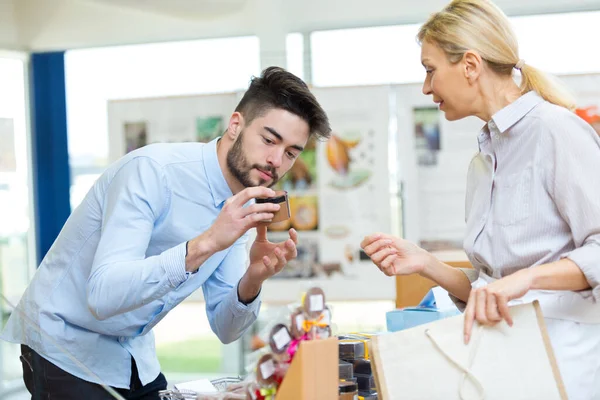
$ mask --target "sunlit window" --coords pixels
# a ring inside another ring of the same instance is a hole
[[[252,75],[260,74],[259,43],[257,37],[238,37],[231,38],[124,46],[106,48],[74,50],[67,52],[65,57],[69,156],[72,173],[71,206],[76,208],[94,180],[106,167],[108,155],[107,101],[115,99],[121,99],[224,92],[239,90],[246,88]]]
[[[286,52],[287,70],[294,74],[302,79],[305,79],[304,68],[305,58],[304,35],[300,33],[289,33],[286,38]]]
[[[420,49],[416,41],[416,37],[420,24],[408,25],[321,31],[314,32],[311,36],[313,82],[316,86],[334,86],[421,82],[424,78],[424,72],[420,62]],[[595,43],[600,34],[600,12],[586,12],[514,17],[510,18],[519,42],[521,58],[531,65],[554,74],[568,74],[600,72],[600,58],[596,54]]]

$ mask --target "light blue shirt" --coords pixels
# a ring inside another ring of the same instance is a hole
[[[240,304],[237,293],[237,284],[248,266],[247,233],[230,248],[212,255],[193,275],[185,272],[186,242],[209,228],[232,193],[219,167],[215,140],[209,143],[153,144],[130,153],[109,167],[90,190],[79,207],[75,209],[37,271],[18,306],[29,318],[13,312],[1,336],[4,340],[26,344],[45,358],[69,373],[85,380],[121,388],[129,388],[131,372],[131,355],[136,360],[141,382],[146,385],[158,376],[160,368],[155,352],[154,336],[151,330],[167,313],[193,292],[202,287],[211,328],[224,344],[236,340],[257,317],[260,306],[258,298],[248,305]],[[98,377],[91,376],[36,330],[26,319],[33,320],[47,334],[51,336]],[[175,326],[171,329],[185,329]]]

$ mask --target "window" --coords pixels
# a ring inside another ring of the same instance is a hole
[[[0,117],[0,293],[7,298],[10,304],[0,298],[0,309],[1,313],[0,328],[4,325],[13,308],[19,301],[34,271],[35,256],[32,195],[30,179],[30,160],[28,152],[28,119],[26,89],[26,58],[25,54],[4,52],[0,51]],[[19,360],[20,347],[0,340],[0,398],[4,389],[12,388],[11,383],[21,378],[21,368]]]
[[[420,63],[420,48],[415,39],[421,24],[408,25],[321,31],[314,32],[311,36],[313,83],[317,86],[332,86],[422,82],[425,76],[423,68]],[[510,19],[518,39],[521,57],[533,66],[556,75],[600,72],[600,58],[595,56],[594,39],[600,36],[600,12],[570,13],[512,17]]]
[[[76,208],[91,185],[107,165],[108,145],[107,101],[117,99],[224,92],[245,89],[251,77],[260,73],[259,44],[257,37],[239,37],[233,38],[137,45],[92,49],[73,50],[66,53],[65,62],[69,154],[72,173],[71,207]]]
[[[304,73],[305,59],[304,39],[304,35],[300,33],[289,33],[286,38],[286,44],[287,70],[304,80],[306,78]]]

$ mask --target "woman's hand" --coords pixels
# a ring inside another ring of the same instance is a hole
[[[483,287],[471,290],[464,315],[464,338],[465,344],[469,342],[471,335],[473,324],[475,320],[483,325],[492,326],[503,320],[507,322],[509,326],[513,326],[513,321],[509,311],[508,302],[523,296],[532,288],[533,276],[531,269],[527,268],[500,279]]]
[[[366,236],[361,243],[361,247],[379,269],[385,274],[389,276],[398,275],[407,275],[415,273],[421,273],[425,268],[430,259],[431,255],[427,252],[409,241],[389,235],[378,233],[372,235]]]

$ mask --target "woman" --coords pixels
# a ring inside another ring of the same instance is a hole
[[[496,6],[486,0],[455,0],[430,18],[420,29],[418,37],[422,47],[421,58],[427,73],[422,92],[431,95],[449,121],[475,115],[486,123],[478,135],[479,152],[471,162],[467,181],[465,250],[475,270],[454,269],[408,241],[382,234],[367,236],[360,245],[386,275],[404,275],[417,273],[436,282],[465,304],[465,342],[469,340],[474,321],[489,326],[503,320],[512,325],[508,304],[539,299],[560,370],[570,399],[600,399],[600,178],[600,139],[591,127],[573,113],[574,103],[546,76],[519,58],[517,42],[506,17]],[[521,73],[521,86],[516,84],[512,74],[516,71]]]

